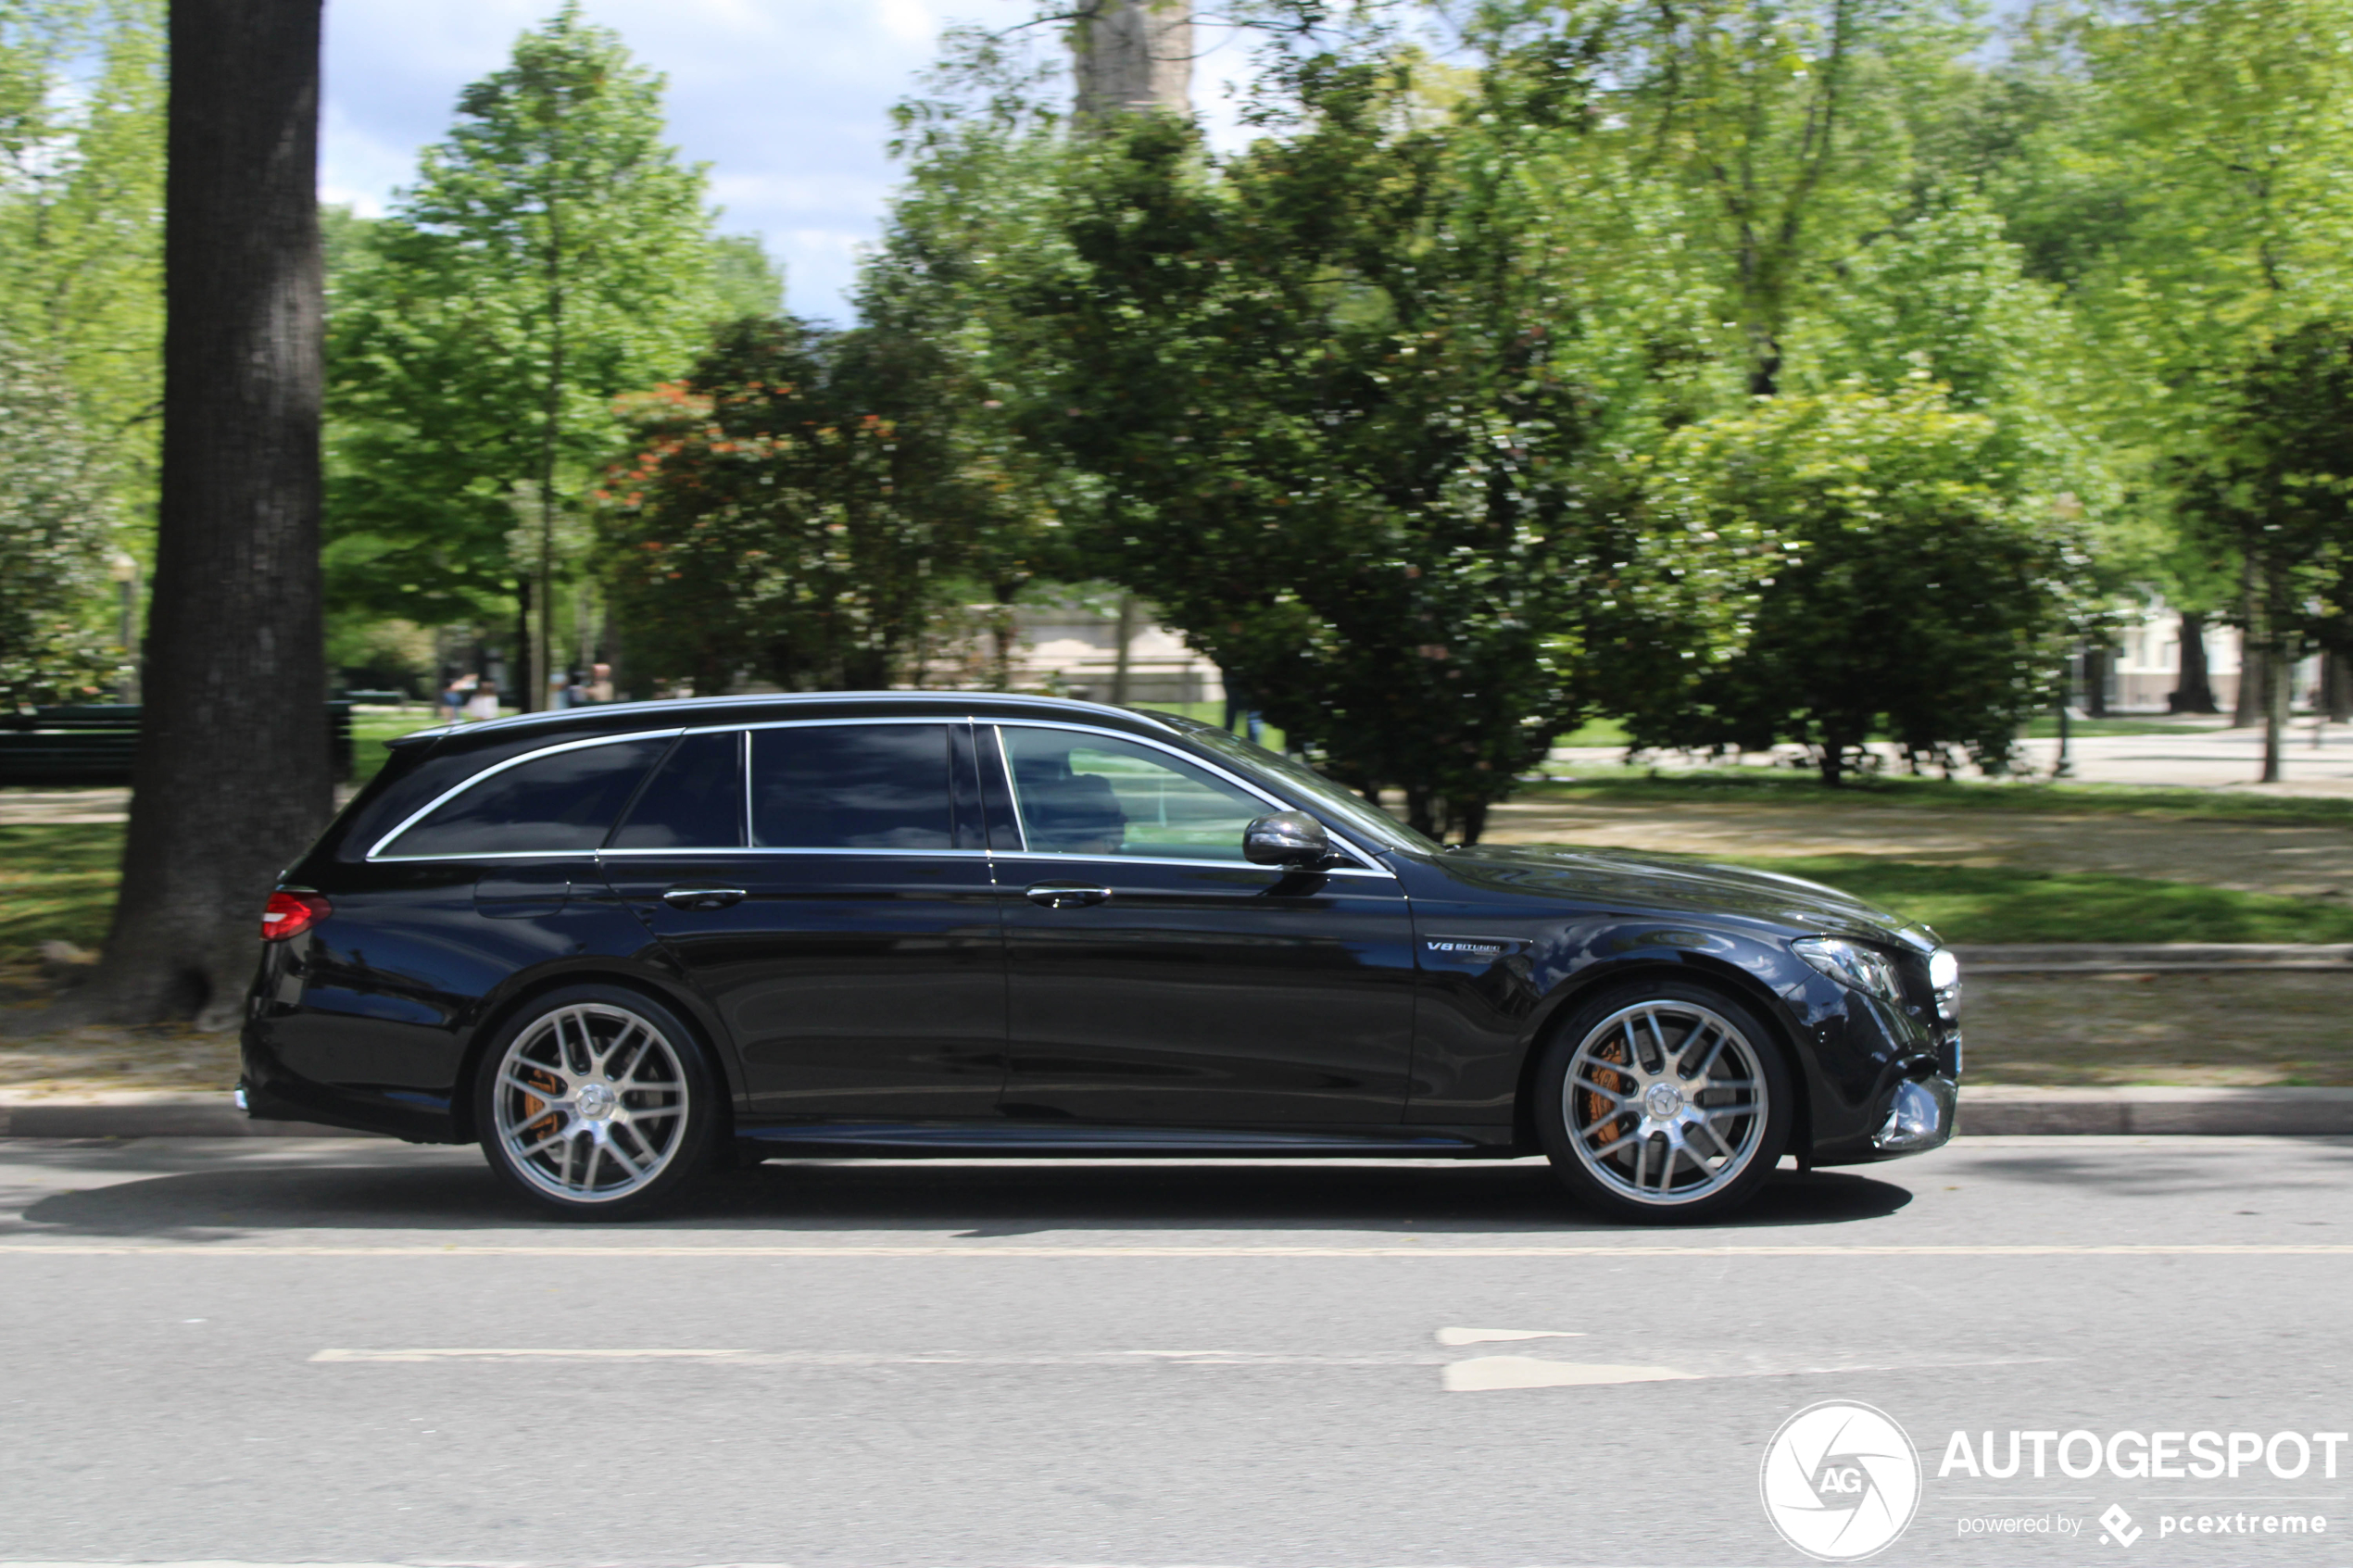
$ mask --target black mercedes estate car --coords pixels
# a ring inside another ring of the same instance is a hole
[[[724,1158],[786,1156],[1547,1157],[1577,1198],[1634,1220],[1718,1217],[1753,1195],[1785,1154],[1809,1165],[1861,1162],[1936,1147],[1951,1135],[1960,1066],[1957,964],[1930,931],[1808,882],[1655,856],[1556,848],[1441,848],[1299,763],[1187,719],[1058,700],[975,694],[888,693],[763,696],[580,709],[410,734],[271,897],[244,1037],[243,1102],[253,1116],[340,1124],[425,1142],[476,1142],[513,1190],[566,1215],[639,1213]]]

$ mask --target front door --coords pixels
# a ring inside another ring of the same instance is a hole
[[[1004,979],[1001,942],[978,807],[969,724],[936,721],[799,722],[686,738],[647,786],[602,858],[607,875],[716,1008],[742,1060],[751,1121],[827,1118],[891,1121],[993,1115],[1004,1073]]]
[[[1413,935],[1407,899],[1385,869],[1304,873],[1250,865],[1242,857],[1242,829],[1252,818],[1283,807],[1171,750],[1081,728],[1007,723],[995,744],[983,727],[980,749],[1007,947],[1012,1059],[1003,1104],[1010,1118],[1208,1127],[1243,1123],[1388,1123],[1401,1121],[1410,1067],[1415,985]]]

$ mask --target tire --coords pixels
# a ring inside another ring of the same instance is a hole
[[[1788,1141],[1794,1108],[1792,1074],[1775,1038],[1755,1013],[1714,987],[1681,980],[1661,979],[1614,988],[1579,1006],[1554,1034],[1533,1078],[1534,1119],[1540,1139],[1560,1180],[1582,1205],[1604,1216],[1650,1224],[1718,1220],[1746,1203],[1771,1175]]]
[[[721,1114],[719,1079],[693,1031],[673,1011],[635,991],[606,985],[574,985],[535,998],[505,1025],[484,1051],[474,1088],[474,1111],[486,1160],[509,1187],[543,1209],[570,1219],[602,1220],[644,1215],[672,1199],[709,1166]]]

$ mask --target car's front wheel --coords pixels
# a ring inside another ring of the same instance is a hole
[[[673,1196],[706,1166],[719,1115],[716,1082],[693,1032],[669,1010],[633,990],[593,985],[566,987],[534,1001],[507,1024],[484,1053],[476,1088],[476,1124],[488,1162],[510,1187],[546,1208],[572,1218],[608,1218],[642,1213]]]
[[[1789,1070],[1762,1022],[1733,999],[1707,986],[1662,979],[1611,992],[1581,1005],[1555,1034],[1536,1073],[1534,1110],[1539,1135],[1560,1179],[1581,1202],[1603,1213],[1642,1222],[1690,1222],[1721,1217],[1750,1199],[1773,1171],[1788,1140],[1793,1105]]]

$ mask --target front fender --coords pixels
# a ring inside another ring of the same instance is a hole
[[[1799,960],[1778,935],[1645,919],[1571,916],[1531,929],[1523,915],[1514,935],[1494,927],[1425,936],[1418,946],[1422,974],[1408,1123],[1516,1125],[1521,1142],[1532,1145],[1522,1102],[1536,1058],[1562,1019],[1601,990],[1646,978],[1672,976],[1720,988],[1763,1017],[1803,1086],[1792,1147],[1810,1159],[1869,1158],[1869,1135],[1889,1091],[1934,1048],[1922,1026],[1897,1008],[1843,987]]]

